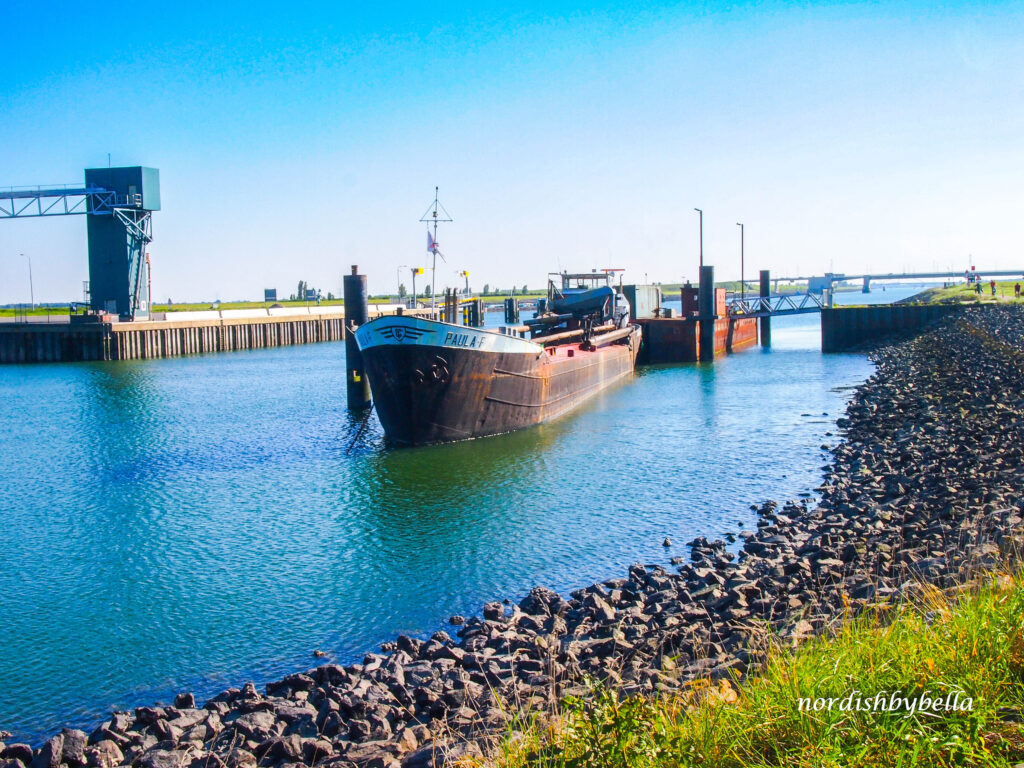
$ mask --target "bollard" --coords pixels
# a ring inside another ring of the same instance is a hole
[[[505,323],[511,325],[516,325],[519,323],[520,317],[518,302],[515,298],[507,298],[504,300],[505,312]]]
[[[371,403],[370,389],[363,365],[362,356],[354,335],[354,330],[368,321],[368,304],[366,275],[358,275],[358,267],[353,265],[351,274],[343,278],[343,294],[346,328],[345,339],[346,343],[347,393],[348,409],[357,410],[367,408]]]
[[[771,338],[770,317],[764,316],[759,319],[760,327],[761,347],[771,347]],[[770,275],[768,270],[760,270],[760,298],[769,298],[771,293]]]
[[[457,296],[453,289],[446,289],[445,300],[445,316],[444,321],[453,324],[457,324]]]
[[[713,266],[701,266],[699,274],[698,300],[699,326],[699,361],[704,362],[713,361],[715,352],[715,329],[714,270]]]

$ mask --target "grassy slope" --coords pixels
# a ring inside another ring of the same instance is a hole
[[[565,700],[560,715],[552,719],[537,717],[504,740],[490,760],[502,768],[580,766],[637,768],[679,766],[941,766],[966,765],[1013,766],[1024,758],[1024,579],[1003,576],[953,597],[928,589],[916,604],[884,610],[847,624],[833,639],[815,639],[794,652],[775,646],[763,672],[739,685],[698,681],[656,701],[637,698],[620,702],[599,687],[585,700]],[[800,712],[800,698],[847,697],[855,689],[866,697],[899,692],[906,696],[945,694],[958,689],[973,702],[973,710],[929,715],[886,712],[826,711]]]
[[[926,303],[970,303],[1004,301],[1014,301],[1014,285],[1019,281],[1024,287],[1024,280],[1018,281],[996,281],[996,297],[991,296],[989,281],[984,282],[982,286],[983,290],[981,294],[976,293],[974,286],[969,287],[964,283],[959,283],[948,288],[938,287],[928,289],[911,297],[911,301]]]

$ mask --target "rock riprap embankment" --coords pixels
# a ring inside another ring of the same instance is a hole
[[[581,692],[587,676],[603,680],[628,693],[655,692],[695,677],[743,674],[757,659],[758,637],[769,631],[794,640],[829,627],[872,603],[894,599],[921,582],[954,585],[971,571],[1017,557],[1024,525],[1020,500],[1024,442],[1024,314],[1015,308],[977,308],[915,337],[874,351],[877,372],[856,391],[839,426],[846,432],[825,475],[819,504],[768,502],[759,507],[756,531],[744,532],[738,556],[722,541],[694,540],[690,562],[676,562],[676,571],[637,564],[625,576],[579,590],[567,598],[538,587],[517,605],[487,603],[480,618],[453,617],[457,640],[440,631],[426,641],[403,636],[354,665],[327,665],[268,684],[262,693],[251,684],[226,691],[199,707],[188,693],[168,707],[145,707],[116,714],[90,734],[67,729],[36,749],[12,743],[0,751],[0,768],[105,768],[122,764],[148,768],[253,768],[257,766],[428,766],[476,750],[471,737],[503,729],[516,708],[541,707],[570,692]]]

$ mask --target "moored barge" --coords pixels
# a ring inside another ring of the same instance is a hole
[[[540,302],[537,316],[518,326],[489,329],[475,328],[405,315],[381,317],[358,328],[356,335],[377,412],[388,440],[397,445],[417,445],[454,441],[503,433],[538,424],[563,415],[614,382],[632,374],[642,337],[639,327],[629,323],[628,305],[622,295],[611,287],[607,272],[576,275],[561,273],[562,287],[549,282],[549,298]],[[605,286],[587,285],[604,280]]]

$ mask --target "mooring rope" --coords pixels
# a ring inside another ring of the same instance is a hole
[[[365,428],[370,416],[374,409],[375,403],[373,403],[367,411],[357,432],[350,443],[346,451],[346,455],[349,454]]]

